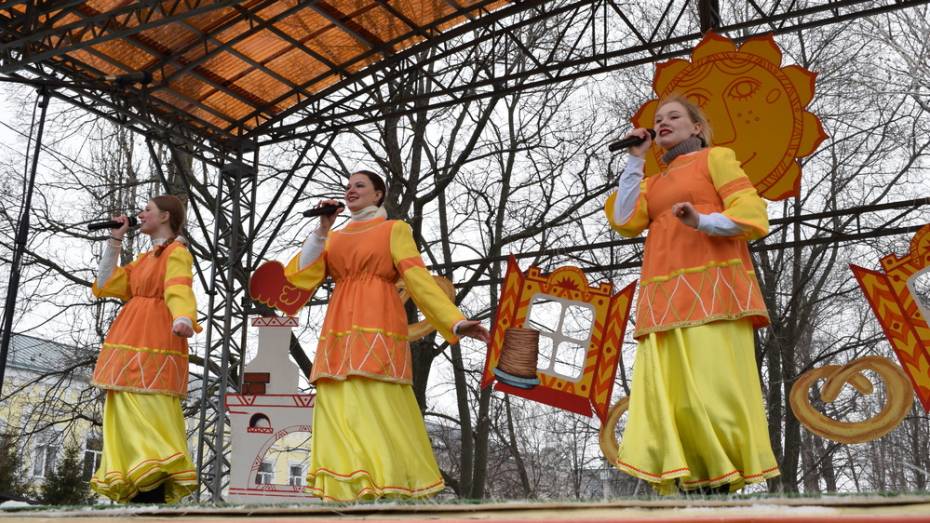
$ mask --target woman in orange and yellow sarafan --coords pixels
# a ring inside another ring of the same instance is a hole
[[[330,232],[337,213],[321,216],[319,228],[310,234],[300,253],[291,260],[284,274],[297,288],[313,290],[329,275],[336,285],[328,305],[310,379],[316,386],[311,445],[311,462],[307,478],[307,491],[327,501],[344,501],[425,497],[445,488],[412,387],[412,362],[408,339],[408,320],[395,283],[401,279],[425,318],[452,344],[462,335],[488,342],[489,333],[479,322],[467,320],[439,287],[425,267],[413,239],[410,226],[403,221],[387,220],[383,204],[387,189],[381,177],[368,171],[359,171],[350,176],[344,197],[352,216],[347,226]],[[324,200],[319,205],[339,205],[335,200]]]
[[[628,416],[617,464],[621,470],[648,482],[662,495],[678,492],[727,493],[780,474],[769,439],[754,347],[754,328],[765,326],[769,321],[746,242],[768,234],[767,206],[743,171],[731,148],[709,147],[711,130],[699,107],[679,95],[661,101],[655,114],[656,143],[665,150],[665,171],[643,180],[644,155],[653,142],[645,129],[636,129],[629,134],[646,138],[642,145],[630,147],[630,156],[621,176],[618,191],[609,197],[605,210],[611,226],[624,236],[635,237],[648,227],[637,307],[635,337],[638,341]]]
[[[185,220],[184,205],[174,195],[155,196],[138,215],[140,231],[151,237],[153,247],[125,266],[117,266],[122,240],[130,225],[126,216],[115,217],[123,226],[113,231],[105,249],[92,290],[95,297],[113,297],[126,302],[110,327],[95,367],[92,384],[106,391],[103,425],[103,451],[100,465],[91,480],[93,490],[118,502],[173,503],[193,492],[197,484],[196,471],[188,453],[186,429],[179,399],[187,395],[188,373],[188,338],[202,329],[197,322],[196,303],[192,288],[192,256],[180,238]]]

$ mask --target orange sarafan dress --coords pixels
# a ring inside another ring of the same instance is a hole
[[[768,325],[768,317],[746,241],[762,237],[769,231],[765,205],[730,149],[715,147],[677,156],[665,171],[642,181],[634,212],[624,224],[613,221],[615,193],[608,198],[605,210],[612,227],[625,236],[636,236],[648,227],[637,305],[634,337],[638,340],[628,417],[617,465],[621,470],[651,483],[659,493],[727,486],[732,491],[779,474],[769,439],[754,348],[753,328]],[[700,214],[721,213],[745,230],[742,236],[712,236],[683,224],[671,210],[677,202],[690,202]]]
[[[420,310],[444,338],[456,343],[453,326],[465,318],[427,272],[414,242],[408,223],[380,218],[350,222],[346,227],[329,233],[322,255],[301,270],[299,254],[291,260],[285,272],[290,282],[303,289],[315,289],[328,274],[336,283],[327,309],[311,375],[317,394],[312,425],[311,458],[306,490],[328,501],[349,501],[387,497],[425,497],[445,488],[412,389],[412,366],[407,334],[408,320],[395,284],[401,279]]]
[[[196,320],[196,303],[192,288],[192,256],[181,242],[172,242],[159,253],[157,248],[146,252],[126,266],[116,268],[106,282],[94,282],[92,290],[95,297],[113,297],[126,302],[109,330],[96,364],[92,384],[107,391],[104,409],[103,438],[103,453],[100,466],[91,480],[91,486],[97,492],[119,502],[127,502],[140,492],[150,491],[164,484],[166,502],[176,502],[196,489],[197,475],[187,449],[186,430],[179,400],[187,395],[188,341],[171,333],[176,318],[188,318],[198,333],[201,329]]]

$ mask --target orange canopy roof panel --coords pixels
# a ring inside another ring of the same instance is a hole
[[[157,1],[91,0],[60,9],[47,9],[36,17],[35,31],[46,31],[32,48],[36,53],[48,53],[46,63],[90,79],[143,71],[151,73],[153,81],[140,89],[164,107],[172,108],[187,115],[208,134],[239,134],[274,119],[278,114],[372,64],[430,38],[455,25],[476,18],[505,4],[507,0],[285,0],[210,1],[186,0]],[[24,3],[12,7],[13,12],[26,13]]]

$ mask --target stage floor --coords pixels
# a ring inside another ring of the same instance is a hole
[[[853,523],[930,522],[930,496],[837,496],[813,498],[687,499],[681,498],[654,500],[621,500],[599,503],[542,502],[393,504],[327,505],[225,506],[187,505],[159,508],[143,506],[121,506],[60,509],[12,508],[0,512],[0,520],[4,523],[21,521],[32,523],[69,518],[79,518],[79,523],[110,522],[117,518],[148,522],[170,522],[174,523],[220,521],[248,518],[250,522],[262,523],[307,521],[316,523],[362,521],[439,521],[443,523],[572,521],[585,523],[694,522],[750,522],[781,523],[834,522]]]

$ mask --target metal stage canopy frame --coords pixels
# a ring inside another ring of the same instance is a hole
[[[781,34],[922,5],[929,0],[831,0],[799,2],[749,0],[737,8],[720,6],[718,0],[671,0],[659,18],[635,24],[621,0],[159,0],[9,0],[0,5],[0,78],[50,81],[52,96],[144,135],[163,185],[188,191],[193,220],[206,240],[195,247],[196,258],[211,259],[209,274],[197,267],[198,277],[209,295],[197,454],[202,499],[219,502],[228,465],[222,392],[238,388],[231,366],[243,356],[248,314],[262,310],[246,296],[247,278],[272,244],[257,244],[258,232],[280,230],[294,203],[283,211],[257,208],[256,189],[263,179],[257,168],[261,146],[301,139],[303,144],[292,168],[272,181],[277,188],[275,202],[286,186],[307,187],[340,131],[385,118],[553,84],[685,55],[709,28],[738,40],[760,33]],[[437,89],[384,100],[378,95],[387,84],[406,84],[426,79]],[[198,179],[177,159],[187,155],[219,173],[213,185]],[[545,22],[553,25],[555,37],[544,45],[529,40],[523,28]],[[887,229],[848,236],[827,233],[821,241],[831,242],[911,231],[889,222]],[[439,268],[467,266],[484,270],[496,260],[482,259],[445,264]],[[168,146],[177,165],[159,165],[155,145]],[[887,204],[905,214],[928,203],[925,199]],[[515,52],[529,65],[516,69],[509,67]],[[801,225],[819,215],[809,215],[783,220]],[[598,247],[625,247],[636,241],[606,242]],[[837,210],[837,217],[880,209]],[[621,264],[592,270],[620,268],[635,263],[635,256]],[[526,255],[561,255],[560,249]],[[168,171],[180,173],[180,180],[169,180]],[[475,283],[489,285],[497,283],[489,278]]]

